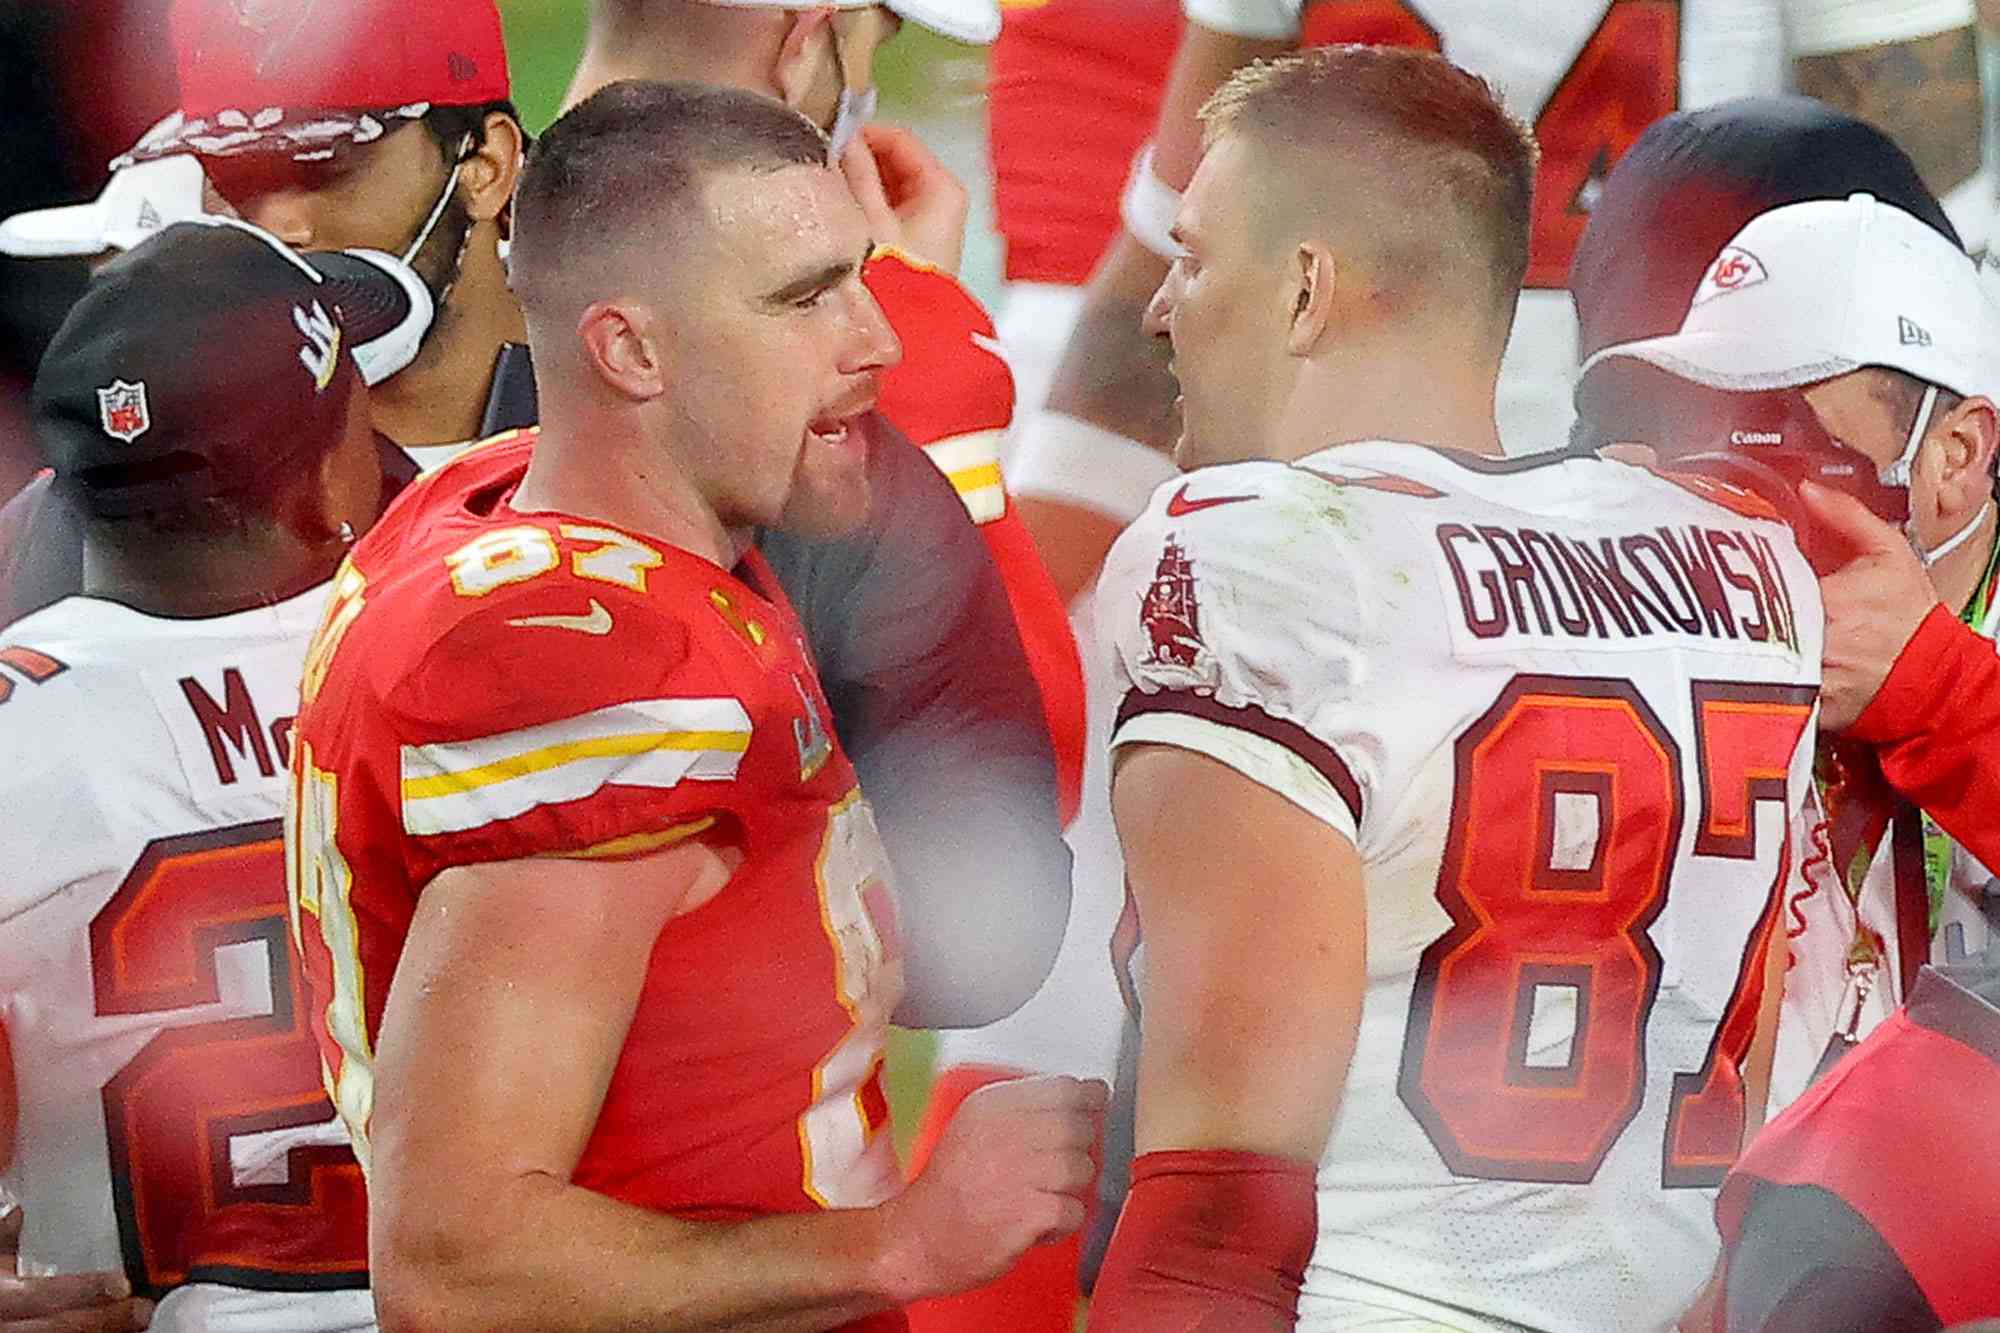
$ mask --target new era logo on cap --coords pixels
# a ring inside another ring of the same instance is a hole
[[[151,423],[144,380],[132,383],[115,378],[111,385],[96,389],[102,430],[109,436],[130,443],[149,430]]]
[[[1769,275],[1761,260],[1749,251],[1735,245],[1724,249],[1708,270],[1691,304],[1696,307],[1716,297],[1733,293],[1766,281]]]
[[[1905,316],[1898,316],[1898,335],[1900,344],[1906,346],[1930,347],[1934,344],[1931,334],[1917,323]]]

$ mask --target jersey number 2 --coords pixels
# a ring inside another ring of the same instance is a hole
[[[160,1014],[228,1002],[263,1012],[165,1028],[109,1079],[102,1089],[117,1221],[125,1267],[136,1288],[153,1294],[194,1277],[265,1289],[292,1290],[366,1285],[366,1202],[360,1170],[350,1151],[308,1131],[333,1120],[288,943],[281,823],[269,820],[151,842],[89,928],[96,1012],[100,1017]],[[247,968],[219,969],[220,950],[247,949]]]
[[[1634,687],[1626,681],[1522,675],[1457,742],[1455,792],[1437,893],[1455,924],[1422,955],[1411,1003],[1399,1092],[1453,1172],[1472,1178],[1587,1183],[1639,1109],[1646,1086],[1645,1036],[1663,965],[1647,930],[1666,905],[1684,822],[1680,746]],[[1785,800],[1787,770],[1813,709],[1813,688],[1698,681],[1692,685],[1701,799],[1694,855],[1756,860],[1756,804]],[[1763,989],[1763,966],[1791,853],[1789,820],[1764,906],[1744,952],[1735,985],[1700,1070],[1675,1074],[1662,1160],[1662,1184],[1668,1188],[1718,1185],[1738,1151],[1746,1109],[1742,1069],[1756,1030]],[[1554,995],[1571,1016],[1567,1046],[1533,1040],[1539,1006]]]

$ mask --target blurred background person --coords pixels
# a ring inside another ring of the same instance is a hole
[[[2000,970],[1991,958],[1923,970],[1904,1005],[1757,1137],[1724,1184],[1716,1212],[1725,1242],[1722,1317],[1715,1327],[1728,1333],[1927,1333],[2000,1310],[2000,1271],[1968,1254],[1969,1238],[2000,1235],[2000,1157],[1991,1151],[1992,1114],[2000,1099]]]
[[[328,1331],[372,1328],[362,1177],[326,1094],[287,935],[280,820],[300,669],[335,566],[399,488],[371,431],[355,350],[393,330],[400,286],[375,263],[340,253],[301,259],[267,236],[237,225],[179,224],[100,271],[59,330],[35,382],[36,430],[65,499],[85,518],[84,588],[0,634],[0,797],[7,809],[0,854],[11,869],[0,899],[0,1027],[12,1052],[0,1181],[26,1206],[19,1256],[58,1271],[0,1296],[0,1320],[46,1314],[49,1328],[144,1327],[142,1306],[159,1300],[155,1329]],[[95,1269],[124,1284],[134,1300],[57,1315],[46,1307]]]

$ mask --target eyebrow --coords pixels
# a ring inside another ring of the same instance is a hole
[[[871,240],[864,248],[858,259],[833,262],[787,283],[769,294],[766,299],[773,304],[785,304],[799,300],[818,291],[833,287],[860,269],[874,249],[874,244]]]

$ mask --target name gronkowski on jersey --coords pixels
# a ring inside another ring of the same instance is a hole
[[[300,977],[288,946],[281,822],[300,664],[326,593],[323,586],[270,607],[204,619],[159,619],[98,598],[71,596],[14,624],[0,640],[0,1008],[18,1074],[19,1135],[5,1185],[25,1202],[24,1257],[69,1272],[122,1268],[136,1291],[155,1297],[193,1281],[286,1294],[266,1328],[331,1329],[352,1326],[355,1291],[366,1284],[366,1204],[361,1173],[323,1087]]]
[[[420,893],[446,868],[539,855],[632,855],[695,834],[737,846],[746,859],[717,899],[662,931],[598,1120],[573,1174],[574,1183],[649,1209],[712,1220],[877,1203],[899,1184],[880,1076],[888,1017],[903,989],[895,910],[872,817],[827,722],[828,710],[790,611],[754,554],[733,574],[681,549],[588,520],[509,508],[535,439],[532,430],[482,444],[408,490],[350,555],[307,661],[294,764],[292,900],[330,1086],[366,1164],[374,1047],[391,978]]]
[[[1319,1171],[1319,1240],[1299,1308],[1301,1330],[1348,1328],[1364,1313],[1401,1312],[1464,1328],[1665,1328],[1701,1289],[1717,1253],[1710,1207],[1746,1121],[1743,1064],[1757,1029],[1765,952],[1792,869],[1791,826],[1809,781],[1821,642],[1817,586],[1787,531],[1759,501],[1695,477],[1680,481],[1599,459],[1496,462],[1403,444],[1365,443],[1322,450],[1292,465],[1258,462],[1203,469],[1165,486],[1111,553],[1096,605],[1125,693],[1113,744],[1168,744],[1203,752],[1282,794],[1354,843],[1365,867],[1367,979],[1356,1050]]]

